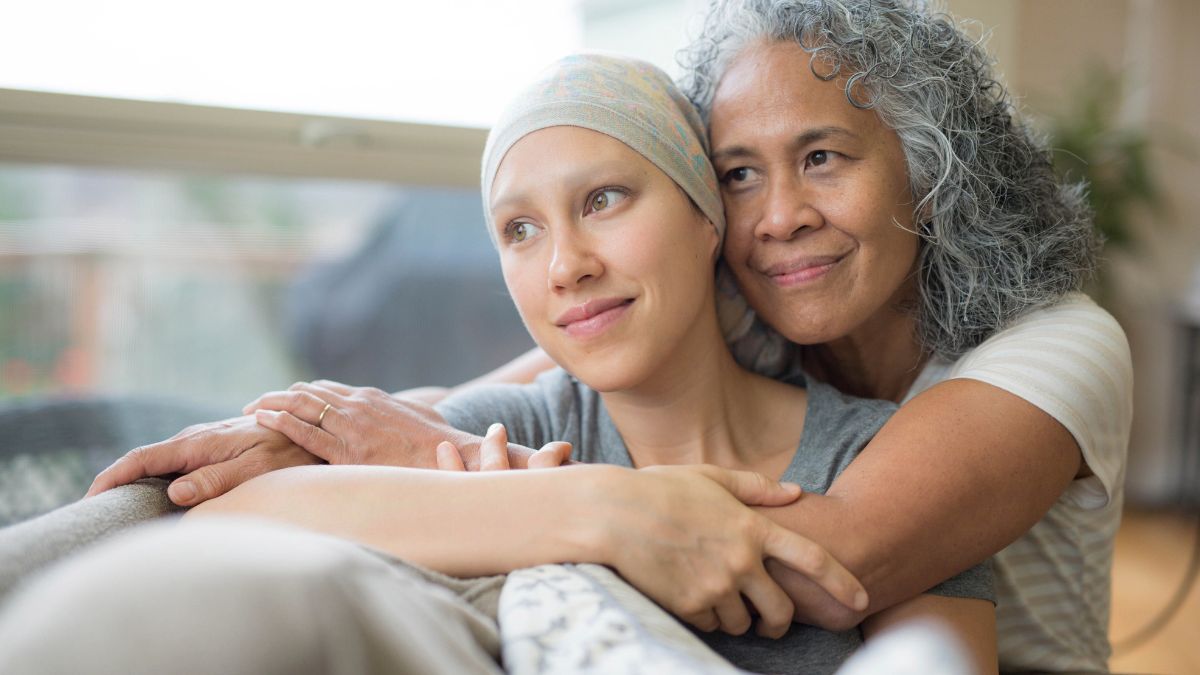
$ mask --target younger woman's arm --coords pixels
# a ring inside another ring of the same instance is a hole
[[[860,610],[868,602],[860,584],[820,547],[747,508],[743,504],[777,505],[795,500],[800,491],[757,474],[704,467],[688,470],[675,466],[636,471],[602,464],[541,471],[462,473],[386,467],[324,466],[287,469],[263,475],[193,509],[192,516],[215,513],[252,515],[285,522],[363,543],[453,576],[488,575],[551,562],[594,562],[613,566],[631,583],[676,615],[701,629],[742,633],[751,625],[742,597],[747,597],[760,612],[760,633],[780,636],[790,624],[795,608],[766,571],[763,560],[771,557],[810,579],[832,597]],[[678,528],[678,518],[702,505],[723,502],[736,519],[708,524],[705,538]],[[657,532],[660,547],[653,556],[632,547],[625,534],[634,523]],[[685,578],[678,573],[685,566],[690,572]]]

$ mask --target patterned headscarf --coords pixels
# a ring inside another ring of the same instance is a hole
[[[622,142],[654,164],[684,190],[723,238],[725,223],[715,172],[708,158],[707,137],[699,114],[666,74],[651,64],[629,58],[596,54],[567,56],[547,69],[537,81],[514,100],[490,132],[483,156],[482,181],[484,205],[489,234],[495,245],[497,237],[488,207],[494,178],[504,156],[517,141],[535,131],[554,126],[575,126],[600,132]]]

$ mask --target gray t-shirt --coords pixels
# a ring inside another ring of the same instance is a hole
[[[447,399],[436,407],[451,425],[482,436],[493,422],[505,423],[511,441],[534,449],[551,441],[568,441],[574,445],[572,460],[632,467],[631,457],[600,396],[559,368],[540,375],[533,384],[478,387]],[[824,493],[898,407],[890,402],[847,397],[826,384],[794,379],[792,384],[808,387],[808,398],[805,422],[799,448],[780,480],[799,483],[806,492]],[[758,637],[751,632],[737,637],[718,632],[697,634],[708,645],[738,667],[755,672],[792,673],[833,673],[863,641],[859,629],[835,632],[795,623],[784,637],[777,640]],[[927,591],[944,596],[994,600],[991,562],[984,562]]]

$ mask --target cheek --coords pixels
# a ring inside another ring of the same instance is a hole
[[[744,267],[749,256],[754,239],[753,226],[743,221],[732,217],[731,212],[727,210],[727,226],[721,254],[731,269],[740,269]]]
[[[530,318],[537,316],[544,299],[546,284],[546,271],[531,261],[512,258],[505,256],[502,260],[502,274],[510,295],[519,313],[529,327]]]

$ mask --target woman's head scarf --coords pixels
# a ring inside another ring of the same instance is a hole
[[[559,126],[573,126],[600,132],[622,142],[658,167],[684,191],[723,237],[725,224],[716,175],[708,157],[707,136],[698,112],[663,71],[646,62],[623,57],[595,54],[580,54],[566,57],[555,63],[513,101],[490,132],[483,155],[482,184],[489,235],[495,244],[497,236],[488,205],[495,176],[506,152],[523,137],[537,130]]]

